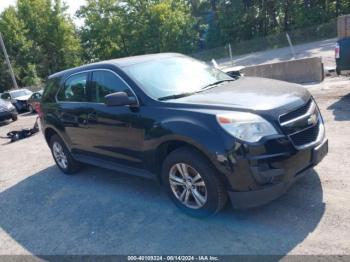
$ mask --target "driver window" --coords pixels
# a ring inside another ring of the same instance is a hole
[[[91,102],[104,103],[105,101],[105,96],[112,93],[119,92],[124,92],[128,94],[129,96],[133,96],[131,91],[129,87],[117,76],[113,73],[108,71],[104,71],[102,70],[100,71],[94,71],[92,74],[92,82],[91,89],[92,87],[91,96]]]

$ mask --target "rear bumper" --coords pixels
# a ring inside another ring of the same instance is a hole
[[[273,200],[278,198],[288,191],[288,190],[295,182],[309,173],[308,171],[320,162],[321,162],[328,152],[328,141],[326,138],[322,143],[315,148],[310,149],[311,152],[309,160],[305,160],[304,162],[306,166],[302,169],[296,172],[293,171],[293,169],[287,169],[281,168],[277,169],[273,168],[266,170],[265,168],[263,172],[257,171],[257,168],[253,171],[255,177],[259,176],[264,177],[270,176],[271,177],[277,177],[279,176],[283,178],[280,182],[274,183],[268,183],[258,189],[244,192],[229,191],[228,194],[231,201],[232,206],[237,209],[250,208],[263,205]],[[293,166],[297,158],[293,157],[284,160],[283,166]],[[301,155],[299,158],[303,158],[305,155]]]

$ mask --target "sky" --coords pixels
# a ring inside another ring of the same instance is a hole
[[[61,2],[65,2],[68,7],[69,7],[68,12],[72,17],[82,4],[83,6],[85,2],[85,0],[64,0]],[[0,13],[6,8],[11,5],[15,5],[15,4],[17,0],[0,0]],[[80,20],[76,19],[74,19],[74,21],[78,26],[81,25],[82,22]]]

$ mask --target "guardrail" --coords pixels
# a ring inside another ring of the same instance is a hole
[[[319,82],[323,81],[324,77],[324,72],[322,60],[320,57],[314,57],[310,58],[298,59],[286,61],[274,63],[264,64],[253,66],[249,66],[241,68],[240,71],[243,75],[248,76],[253,76],[269,78],[291,82],[298,83],[302,83]],[[226,72],[236,71],[236,68],[231,67],[225,68],[222,70]]]

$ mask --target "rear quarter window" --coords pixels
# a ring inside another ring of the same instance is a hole
[[[59,78],[52,78],[54,79],[49,79],[46,83],[43,94],[42,99],[42,103],[51,103],[55,102],[55,98],[57,91],[58,93],[59,85]]]

